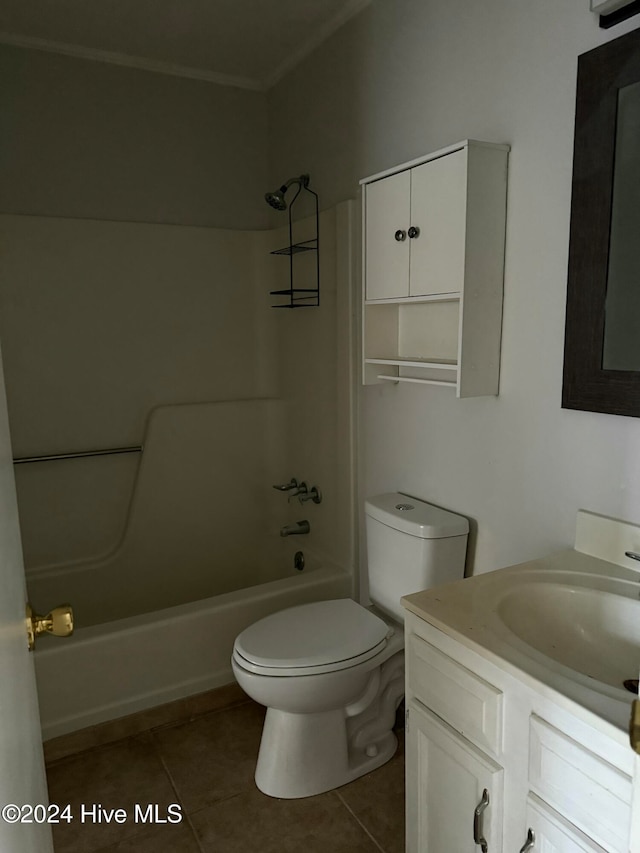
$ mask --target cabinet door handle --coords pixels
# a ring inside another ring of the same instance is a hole
[[[396,241],[401,242],[405,240],[407,235],[407,232],[400,229],[396,231],[394,236]]]
[[[520,849],[519,853],[527,853],[534,849],[535,841],[535,834],[533,830],[529,827],[526,841],[522,848]]]
[[[408,235],[410,239],[413,239],[419,237],[420,233],[420,228],[418,227],[411,226],[408,230]]]
[[[480,803],[476,807],[474,811],[474,819],[473,826],[474,842],[478,845],[480,845],[482,853],[488,853],[488,845],[486,840],[483,835],[482,826],[482,816],[490,802],[489,793],[485,787]]]

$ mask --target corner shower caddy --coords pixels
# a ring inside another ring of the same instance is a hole
[[[319,274],[319,206],[318,195],[308,187],[308,176],[303,176],[307,179],[299,184],[296,194],[288,206],[288,222],[289,244],[282,248],[271,251],[272,255],[284,255],[289,257],[289,289],[271,291],[269,295],[288,296],[289,300],[280,304],[270,306],[276,308],[293,308],[318,307],[320,303]],[[315,238],[294,242],[293,233],[292,209],[302,190],[309,193],[314,197],[315,211]],[[316,273],[315,288],[294,288],[294,256],[303,253],[316,252]]]

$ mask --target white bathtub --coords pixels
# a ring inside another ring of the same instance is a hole
[[[336,567],[320,566],[279,580],[154,612],[80,629],[69,639],[39,638],[35,658],[42,728],[44,740],[233,682],[230,660],[234,638],[239,632],[259,618],[286,607],[317,600],[349,596],[351,592],[351,576]]]

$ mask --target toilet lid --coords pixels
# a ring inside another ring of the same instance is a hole
[[[292,669],[324,667],[330,664],[342,663],[341,668],[352,665],[378,653],[384,646],[390,628],[384,621],[351,599],[339,599],[296,606],[273,614],[260,620],[242,632],[235,641],[234,650],[241,658],[257,667],[287,671]]]

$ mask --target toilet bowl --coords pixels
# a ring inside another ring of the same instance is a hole
[[[231,665],[237,681],[249,696],[267,708],[255,775],[257,787],[267,794],[281,799],[311,796],[345,784],[390,760],[398,743],[393,731],[396,711],[404,692],[404,641],[401,596],[463,576],[469,522],[463,517],[400,493],[389,493],[366,500],[369,593],[378,611],[346,598],[305,604],[272,614],[244,630],[235,641]]]
[[[267,711],[255,775],[257,787],[268,795],[281,798],[296,798],[314,795],[341,786],[388,761],[396,750],[397,740],[392,731],[396,710],[404,691],[403,629],[348,598],[302,605],[278,612],[252,625],[236,639],[232,659],[233,672],[240,686],[256,701],[266,706]]]

